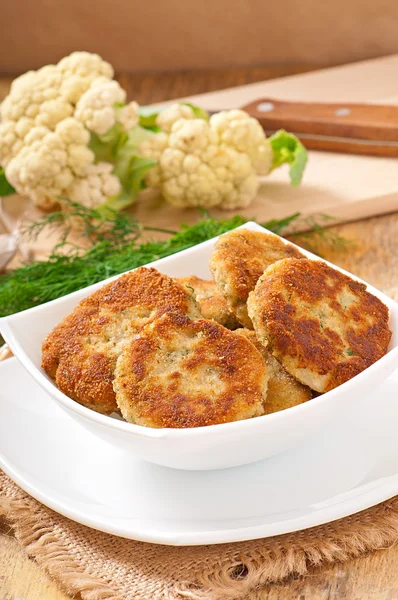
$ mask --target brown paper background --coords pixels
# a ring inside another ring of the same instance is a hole
[[[2,23],[0,38],[0,69],[3,73],[22,71],[55,61],[71,51],[78,49],[99,52],[119,70],[161,70],[252,65],[279,63],[299,63],[336,64],[398,52],[398,2],[394,0],[335,0],[328,2],[321,0],[234,0],[153,0],[146,2],[135,0],[0,0]]]

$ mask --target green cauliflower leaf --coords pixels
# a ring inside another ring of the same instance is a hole
[[[10,195],[16,193],[16,191],[9,183],[6,177],[4,169],[0,166],[0,197],[2,197]]]
[[[279,130],[269,138],[270,143],[273,151],[273,161],[272,170],[286,163],[290,165],[289,172],[290,179],[293,186],[296,186],[300,184],[307,163],[308,157],[307,150],[296,136],[283,130]]]

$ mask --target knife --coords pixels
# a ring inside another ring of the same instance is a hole
[[[296,135],[308,149],[345,153],[390,157],[398,157],[398,106],[390,105],[339,103],[319,103],[283,101],[269,98],[263,98],[241,107],[253,117],[259,120],[267,135],[273,133],[279,129],[284,129]]]

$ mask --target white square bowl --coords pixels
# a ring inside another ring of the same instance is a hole
[[[398,304],[371,286],[367,289],[388,306],[390,313],[390,327],[393,333],[388,353],[373,365],[352,379],[333,390],[301,405],[276,413],[236,422],[189,429],[155,429],[132,424],[94,412],[69,398],[59,390],[41,368],[41,344],[46,335],[67,315],[72,311],[80,300],[98,289],[112,279],[108,279],[61,298],[28,310],[0,319],[0,331],[21,363],[30,374],[57,403],[84,427],[114,445],[135,453],[147,461],[174,468],[193,470],[208,470],[238,466],[269,457],[290,449],[304,439],[317,432],[324,422],[338,415],[344,416],[344,409],[375,389],[398,365]],[[181,277],[193,274],[203,278],[210,278],[208,263],[216,238],[169,257],[153,262],[151,266],[168,275]],[[251,222],[242,226],[252,230],[269,232],[257,224]],[[309,258],[321,260],[314,255],[301,249]],[[358,281],[359,279],[338,268]]]

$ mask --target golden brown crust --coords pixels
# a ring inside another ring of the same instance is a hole
[[[289,374],[269,351],[259,341],[254,331],[244,328],[235,330],[237,334],[244,336],[259,350],[263,357],[267,367],[268,377],[268,387],[266,400],[264,406],[265,414],[269,414],[283,410],[304,403],[312,398],[312,391],[306,386],[302,384]]]
[[[125,350],[118,359],[114,384],[118,404],[125,420],[145,426],[181,428],[204,426],[248,418],[263,414],[263,403],[266,392],[267,373],[265,364],[260,353],[249,341],[212,321],[204,320],[192,321],[182,314],[166,314],[147,325]]]
[[[42,367],[55,381],[60,390],[82,404],[100,412],[107,414],[118,410],[112,385],[113,375],[117,357],[128,339],[150,320],[170,310],[177,310],[196,318],[201,316],[194,300],[186,290],[171,278],[160,273],[156,269],[143,267],[119,277],[79,303],[72,313],[63,320],[44,340],[42,348]]]
[[[56,373],[55,380],[57,387],[67,395],[73,399],[98,412],[108,414],[119,411],[116,403],[112,385],[114,374],[115,360],[102,353],[86,353],[82,351],[76,356],[66,356],[61,359]]]
[[[376,297],[366,290],[366,286],[330,267],[322,261],[288,259],[280,261],[270,266],[259,280],[248,301],[248,308],[258,339],[268,344],[273,354],[292,375],[318,392],[328,391],[358,374],[383,356],[387,351],[391,336],[388,325],[389,319],[388,308]]]
[[[230,309],[226,300],[219,290],[215,282],[210,280],[204,280],[195,276],[182,277],[176,280],[182,285],[192,290],[194,296],[199,305],[202,315],[204,319],[213,320],[219,323],[225,327],[232,330],[237,328],[240,325],[235,316]]]
[[[231,309],[243,325],[252,329],[252,324],[247,312],[246,304],[249,294],[254,288],[258,280],[268,266],[277,261],[284,258],[302,258],[303,256],[294,246],[283,241],[277,236],[263,232],[253,231],[246,229],[239,229],[223,235],[217,241],[210,260],[210,269],[219,288],[226,298]]]

